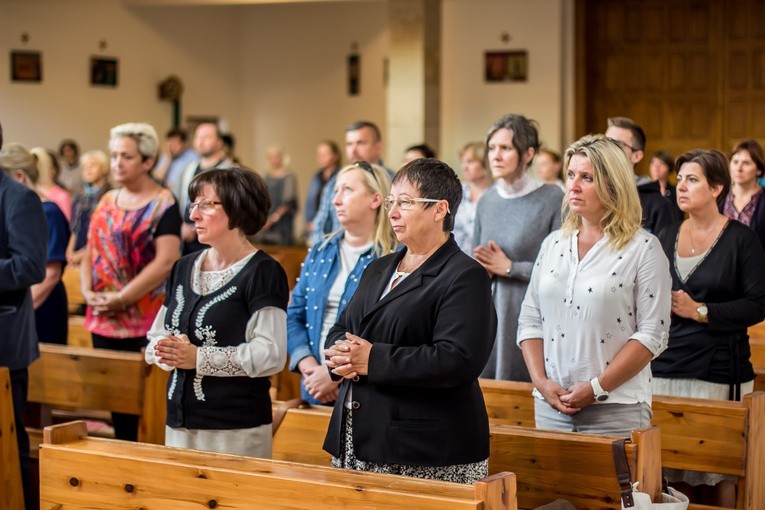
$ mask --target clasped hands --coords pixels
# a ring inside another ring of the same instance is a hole
[[[191,343],[186,334],[181,334],[176,336],[170,335],[159,340],[155,345],[155,355],[158,359],[160,363],[176,368],[185,369],[196,369],[197,347]]]
[[[326,364],[334,374],[347,379],[351,379],[357,376],[368,375],[368,362],[372,344],[366,340],[356,335],[346,333],[345,339],[337,340],[334,345],[324,350],[324,354],[328,357]]]
[[[551,407],[564,414],[571,415],[575,414],[595,402],[593,390],[589,381],[581,381],[568,388],[564,388],[550,379],[546,379],[540,383],[534,385]]]
[[[119,292],[110,291],[102,292],[95,292],[92,291],[84,293],[84,297],[87,305],[90,306],[94,315],[98,315],[105,316],[112,315],[123,310],[123,301],[120,296]]]

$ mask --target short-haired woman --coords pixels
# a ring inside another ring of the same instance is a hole
[[[153,180],[151,173],[156,161],[159,139],[153,126],[141,123],[129,123],[113,127],[110,140],[112,179],[119,187],[105,194],[91,216],[88,233],[87,254],[81,262],[81,284],[87,307],[85,325],[92,335],[94,347],[138,352],[146,346],[146,335],[164,299],[165,289],[164,283],[174,263],[180,256],[180,234],[181,216],[173,194]],[[118,439],[137,439],[138,416],[113,413],[115,434]]]
[[[732,182],[730,189],[720,207],[722,213],[731,219],[735,219],[754,230],[765,249],[765,193],[759,181],[765,173],[765,156],[762,148],[758,142],[750,139],[739,142],[731,154],[729,167]]]
[[[518,341],[534,385],[536,423],[539,428],[628,436],[633,429],[649,425],[651,417],[650,361],[667,347],[669,322],[670,286],[668,262],[657,239],[641,228],[641,209],[632,170],[619,144],[600,135],[588,135],[571,145],[565,152],[564,170],[567,177],[562,228],[545,238],[535,265],[519,319]]]
[[[231,169],[213,169],[197,175],[189,184],[190,215],[201,243],[209,245],[208,249],[184,256],[175,265],[168,281],[166,298],[148,334],[149,344],[145,352],[146,361],[172,371],[168,384],[165,445],[217,452],[271,458],[272,415],[268,376],[280,372],[286,360],[286,309],[289,292],[285,272],[275,260],[249,243],[248,237],[256,234],[266,222],[270,203],[266,181],[251,170],[235,167]]]
[[[450,233],[461,196],[461,184],[451,167],[435,159],[421,158],[406,164],[395,176],[385,205],[397,239],[406,249],[374,261],[363,274],[356,293],[328,335],[326,345],[327,364],[336,380],[342,380],[324,445],[336,467],[466,483],[472,483],[488,474],[489,434],[487,413],[477,379],[491,351],[497,325],[486,270],[458,248]]]
[[[493,183],[493,177],[491,171],[486,165],[485,152],[485,144],[481,142],[469,142],[460,150],[459,154],[462,172],[462,184],[463,196],[459,207],[455,215],[453,233],[455,240],[462,250],[469,255],[473,256],[474,227],[477,204],[480,199]]]

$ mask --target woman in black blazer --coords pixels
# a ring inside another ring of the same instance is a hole
[[[492,349],[497,324],[488,275],[480,265],[460,250],[450,233],[462,192],[459,180],[449,165],[435,159],[417,159],[404,166],[392,181],[391,194],[384,202],[396,236],[406,249],[374,261],[363,274],[356,293],[328,335],[326,345],[327,364],[334,379],[343,379],[324,445],[336,467],[470,483],[488,475],[489,420],[477,379]]]

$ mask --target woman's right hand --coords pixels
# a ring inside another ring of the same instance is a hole
[[[303,371],[304,377],[303,384],[307,392],[314,398],[324,404],[334,402],[337,398],[339,390],[339,385],[340,381],[333,381],[330,376],[326,366],[318,365]]]
[[[534,382],[534,386],[542,395],[548,404],[556,410],[564,414],[571,415],[575,414],[581,410],[581,408],[571,407],[560,400],[561,396],[569,394],[570,392],[553,381],[549,379],[546,379]]]

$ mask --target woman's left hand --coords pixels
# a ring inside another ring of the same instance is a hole
[[[671,310],[674,314],[684,318],[696,320],[698,316],[697,308],[700,306],[700,303],[696,302],[683,290],[671,291]]]
[[[561,403],[568,408],[577,409],[581,409],[595,403],[594,393],[590,381],[581,381],[568,388],[569,393],[568,393],[559,397]]]
[[[507,276],[507,270],[512,267],[512,262],[495,241],[489,240],[486,246],[479,246],[474,249],[474,255],[476,260],[492,275]]]
[[[95,298],[97,301],[92,303],[91,306],[96,315],[110,315],[124,310],[123,303],[119,292],[101,292],[99,293],[95,293]]]
[[[168,336],[158,341],[155,346],[155,354],[160,362],[175,368],[188,369],[196,369],[197,347],[191,344],[186,334],[182,334],[177,336]]]
[[[327,364],[332,370],[333,374],[349,379],[362,375],[368,375],[368,362],[372,344],[366,340],[356,335],[346,333],[346,339],[337,341],[335,345],[325,350],[325,354],[329,357]]]

